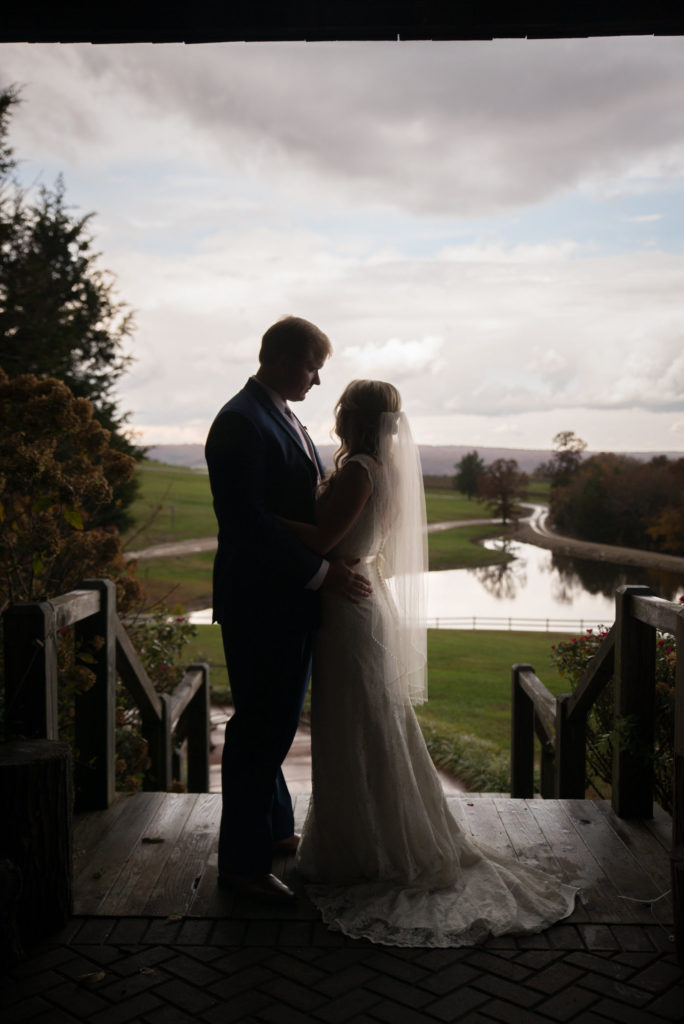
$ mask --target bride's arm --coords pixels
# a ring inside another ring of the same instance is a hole
[[[357,462],[348,462],[335,477],[334,486],[324,493],[323,499],[317,502],[317,521],[316,525],[286,520],[282,520],[307,547],[321,554],[325,554],[344,537],[362,511],[371,493],[371,484],[366,470]]]

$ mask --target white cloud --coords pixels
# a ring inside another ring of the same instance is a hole
[[[346,347],[343,354],[346,361],[354,366],[354,372],[366,375],[383,374],[390,377],[402,378],[418,372],[436,372],[445,364],[438,358],[443,345],[443,338],[436,336],[427,336],[420,339],[403,341],[399,338],[391,338],[381,344],[353,345]]]
[[[675,232],[684,168],[681,108],[684,85],[684,39],[617,39],[378,44],[171,46],[4,46],[0,81],[25,83],[25,102],[13,119],[11,137],[25,182],[65,171],[68,198],[83,210],[99,210],[93,226],[104,264],[118,274],[120,294],[137,309],[136,363],[121,385],[122,403],[151,443],[165,438],[201,440],[214,413],[255,367],[260,335],[269,324],[288,311],[309,317],[330,333],[336,352],[306,404],[306,420],[318,440],[326,441],[334,402],[350,377],[366,375],[396,380],[414,420],[434,441],[474,443],[484,436],[541,446],[569,423],[583,423],[593,446],[634,447],[609,440],[639,428],[642,436],[673,444],[684,403],[683,241]],[[598,229],[613,226],[619,241],[603,244]],[[647,242],[638,225],[649,224]]]

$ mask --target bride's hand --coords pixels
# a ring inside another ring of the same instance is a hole
[[[322,586],[324,589],[339,593],[345,596],[354,603],[359,603],[371,595],[372,588],[368,579],[362,575],[353,571],[352,567],[358,563],[358,559],[351,560],[335,559],[330,561],[330,565]]]

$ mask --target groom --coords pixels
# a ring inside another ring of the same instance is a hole
[[[318,615],[317,591],[322,587],[333,589],[358,602],[370,593],[369,582],[340,560],[327,561],[303,546],[278,518],[314,522],[316,486],[323,472],[319,456],[306,431],[287,404],[304,400],[311,387],[320,384],[319,373],[332,350],[328,337],[312,323],[297,317],[285,317],[268,329],[262,338],[258,372],[219,412],[208,434],[205,451],[218,526],[218,548],[214,565],[214,620],[220,623],[235,712],[227,723],[222,763],[223,805],[219,841],[219,883],[271,902],[289,902],[295,894],[270,872],[274,852],[295,852],[297,845],[291,799],[281,768],[297,728],[310,673],[312,634]]]

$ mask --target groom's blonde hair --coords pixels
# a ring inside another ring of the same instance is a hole
[[[284,356],[294,360],[303,360],[310,357],[323,363],[332,353],[332,346],[329,339],[317,326],[303,318],[292,316],[285,316],[270,327],[262,337],[259,359],[261,365],[273,364]]]

